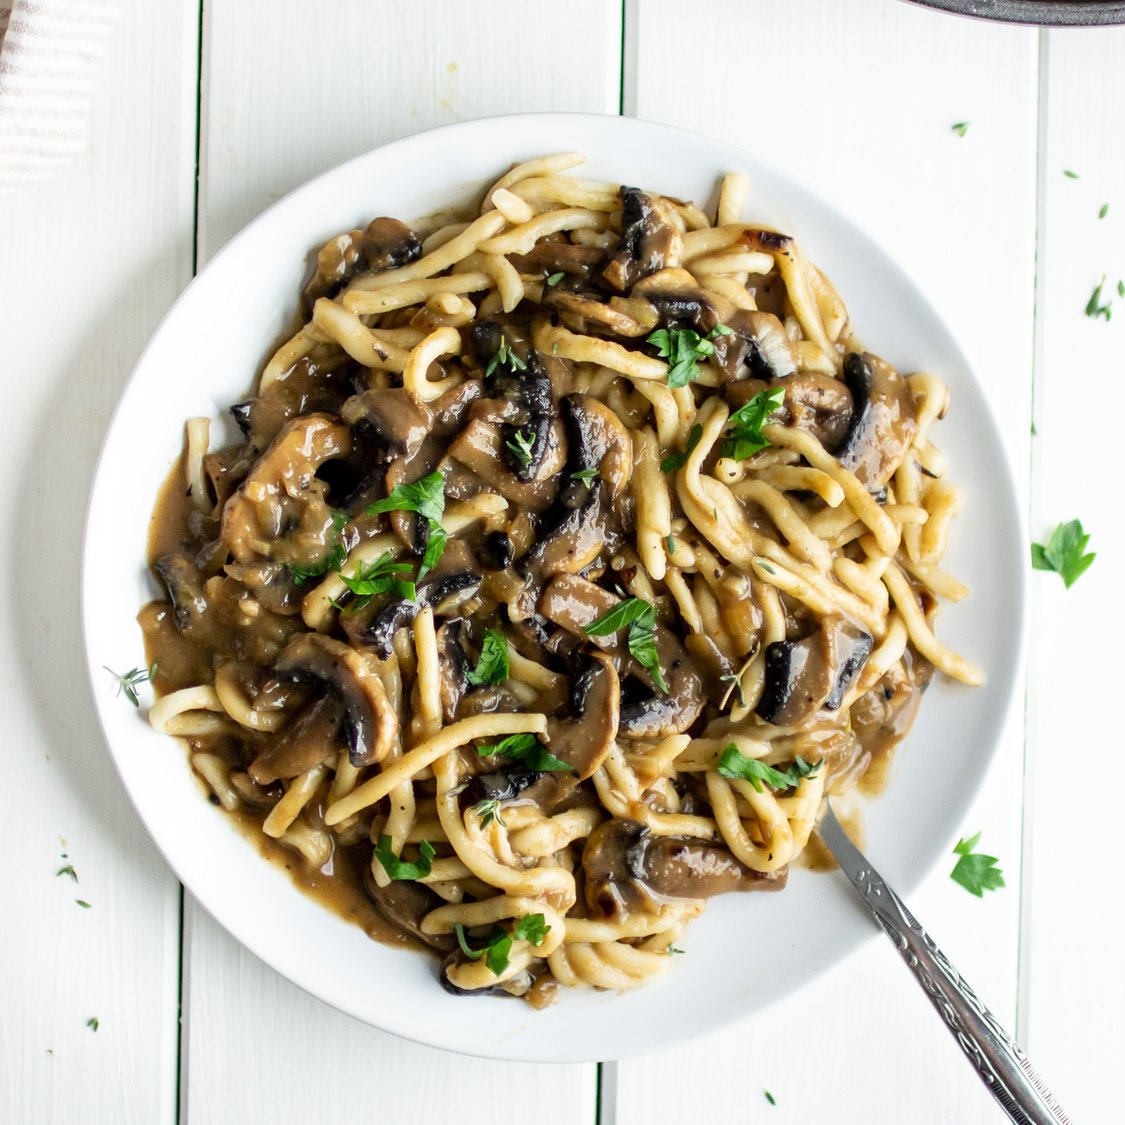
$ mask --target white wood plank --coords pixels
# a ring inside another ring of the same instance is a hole
[[[1103,110],[1125,98],[1125,29],[1104,29],[1099,33],[1047,34],[1044,56],[1046,141],[1042,155],[1042,225],[1039,238],[1038,345],[1035,393],[1034,484],[1030,531],[1042,543],[1059,522],[1082,518],[1099,558],[1070,591],[1054,574],[1034,574],[1028,706],[1029,785],[1025,869],[1024,1021],[1030,1055],[1077,1122],[1120,1119],[1119,1069],[1125,969],[1115,947],[1125,913],[1119,890],[1120,817],[1101,805],[1112,800],[1108,770],[1124,745],[1115,717],[1121,661],[1116,641],[1125,625],[1125,610],[1117,591],[1125,561],[1125,536],[1115,470],[1125,393],[1120,371],[1125,341],[1125,302],[1115,290],[1125,271],[1125,154],[1113,113]],[[1108,270],[1105,298],[1112,301],[1112,321],[1082,315],[1093,288]],[[1069,771],[1090,766],[1089,780]],[[1105,220],[1097,217],[1104,203],[1110,204]]]
[[[505,0],[483,7],[449,0],[419,4],[406,0],[309,5],[301,0],[210,0],[205,6],[205,84],[201,176],[201,250],[213,252],[264,206],[315,173],[396,137],[453,120],[506,112],[554,109],[615,112],[618,98],[620,26],[616,5],[580,0],[559,20],[554,9]],[[376,1096],[379,1118],[402,1123],[457,1120],[466,1124],[514,1120],[533,1104],[538,1125],[594,1121],[596,1068],[481,1063],[416,1046],[364,1027],[305,995],[249,955],[193,904],[186,911],[186,934],[184,1120],[197,1125],[243,1120],[335,1120],[370,1116]],[[247,1081],[247,1051],[253,1056],[253,1081]]]
[[[0,846],[6,860],[0,873],[0,961],[0,1120],[13,1125],[43,1125],[90,1120],[95,1107],[101,1121],[171,1123],[175,1118],[179,912],[179,888],[133,813],[102,742],[88,692],[78,624],[78,562],[89,479],[110,411],[140,349],[190,273],[197,7],[186,0],[159,4],[127,1],[96,83],[90,145],[85,155],[49,180],[3,197],[0,203],[0,303],[4,322],[5,483],[0,493],[0,523],[7,531],[0,559],[0,671],[5,789]],[[78,873],[79,883],[54,873],[69,861]],[[107,673],[98,672],[95,691],[114,691]],[[101,1022],[96,1033],[85,1025],[92,1016]],[[138,631],[136,663],[144,659]]]
[[[698,0],[691,8],[691,28],[706,32],[707,50],[685,82],[681,37],[667,33],[683,19],[675,0],[646,0],[636,5],[635,87],[625,98],[639,116],[702,130],[744,146],[796,175],[857,219],[912,272],[952,328],[984,383],[1025,496],[1030,405],[1036,142],[1036,32],[958,20],[887,0],[856,7],[825,0]],[[619,1064],[616,1076],[618,1125],[677,1119],[808,1122],[895,1123],[908,1120],[984,1121],[996,1116],[991,1100],[889,946],[876,942],[787,1003],[725,1034],[660,1057]],[[946,878],[953,859],[929,879],[911,903],[958,966],[1005,1022],[1014,1024],[1018,932],[1022,723],[1010,723],[982,795],[963,820],[966,833],[983,827],[986,842],[1002,859],[1010,887],[982,903]],[[951,132],[952,123],[972,121],[964,139]],[[773,1110],[761,1092],[767,1087],[779,1102]],[[676,1073],[676,1082],[651,1080],[662,1072]]]

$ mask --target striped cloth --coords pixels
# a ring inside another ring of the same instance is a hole
[[[85,145],[94,68],[107,47],[117,13],[117,4],[95,0],[0,0],[0,193],[43,178],[78,155]]]

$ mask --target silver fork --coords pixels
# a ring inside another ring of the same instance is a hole
[[[1038,1075],[1019,1046],[1004,1030],[932,940],[897,895],[847,837],[828,800],[818,833],[878,924],[890,938],[990,1091],[1016,1125],[1069,1125],[1070,1120]]]

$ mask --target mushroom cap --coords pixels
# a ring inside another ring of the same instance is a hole
[[[854,412],[851,424],[836,453],[837,459],[873,492],[883,488],[900,463],[917,430],[916,410],[913,395],[905,379],[889,364],[875,355],[853,352],[846,356],[844,362],[844,380],[853,397]]]
[[[575,672],[570,681],[570,703],[572,717],[566,719],[548,718],[548,744],[551,753],[574,768],[580,780],[590,777],[602,763],[612,748],[618,732],[620,700],[620,689],[617,671],[608,657],[599,652],[589,656],[578,654],[575,658]]]
[[[315,683],[336,694],[344,705],[344,729],[348,740],[350,761],[356,766],[368,765],[381,760],[390,752],[398,729],[398,721],[382,683],[362,655],[349,645],[317,633],[304,633],[292,639],[274,665],[274,675],[297,682]]]

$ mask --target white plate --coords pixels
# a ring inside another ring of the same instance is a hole
[[[625,995],[575,992],[540,1014],[510,997],[457,998],[441,990],[430,958],[383,947],[307,898],[204,799],[177,741],[158,735],[114,692],[101,667],[128,668],[144,662],[136,611],[156,591],[144,565],[146,534],[156,491],[180,449],[183,421],[193,415],[217,416],[246,395],[266,351],[294,312],[308,253],[333,235],[384,213],[409,220],[459,202],[499,174],[510,161],[565,150],[583,150],[590,160],[578,175],[634,184],[711,206],[721,173],[744,170],[753,181],[746,214],[792,233],[839,287],[863,341],[902,370],[933,370],[950,385],[953,406],[936,435],[967,498],[955,530],[947,567],[974,588],[972,601],[948,609],[941,619],[941,636],[989,671],[988,685],[974,692],[938,679],[928,694],[889,791],[866,812],[869,853],[905,896],[947,850],[994,748],[1008,708],[1021,650],[1026,545],[1012,479],[984,398],[954,340],[911,280],[865,235],[827,204],[754,156],[714,140],[656,124],[614,117],[554,114],[493,118],[449,126],[392,143],[320,176],[271,207],[225,247],[177,301],[139,361],[109,429],[91,495],[84,555],[82,624],[101,724],[123,782],[157,846],[196,899],[245,946],[302,988],[373,1026],[431,1045],[491,1057],[563,1061],[609,1059],[656,1050],[756,1012],[800,988],[874,932],[840,878],[795,871],[784,893],[720,897],[692,926],[665,980]]]

